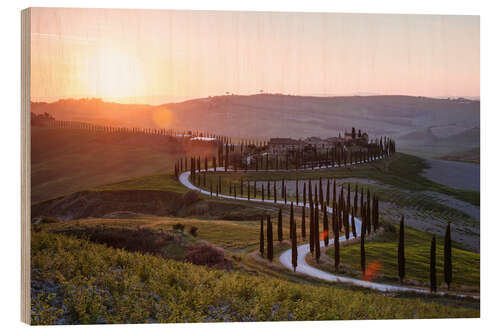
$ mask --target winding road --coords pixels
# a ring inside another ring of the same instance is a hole
[[[306,261],[306,257],[309,252],[309,244],[305,244],[297,247],[298,254],[296,272],[312,277],[331,282],[347,283],[356,286],[367,288],[384,292],[412,292],[417,293],[430,294],[430,290],[424,289],[379,283],[341,276],[320,270],[310,265]],[[211,195],[211,193],[198,187],[191,183],[189,178],[191,171],[185,171],[179,175],[179,181],[188,188],[199,192],[206,195]],[[264,200],[256,198],[234,197],[229,195],[219,194],[218,197],[221,198],[233,200],[252,201],[262,203],[282,204],[285,205],[285,202],[281,200],[274,202],[274,200]],[[288,249],[281,254],[279,258],[281,264],[293,272],[292,259],[292,250]],[[461,297],[472,297],[479,300],[479,296],[475,296],[441,292],[433,293],[433,294],[442,295],[451,295]],[[358,236],[361,234],[361,220],[355,217],[355,225]],[[339,238],[340,243],[345,241],[345,235]],[[332,207],[327,207],[327,212],[332,213]],[[224,168],[218,167],[216,171],[224,171]],[[334,239],[329,239],[329,244],[334,244]],[[304,206],[302,202],[299,202],[298,207]],[[309,207],[309,203],[305,203],[305,207]],[[324,247],[324,242],[321,242],[321,247]],[[261,171],[266,172],[266,169]],[[268,172],[274,170],[267,170]],[[210,170],[213,172],[213,168]]]

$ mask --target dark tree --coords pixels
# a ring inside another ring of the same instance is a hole
[[[350,231],[349,216],[350,209],[348,204],[347,207],[344,212],[344,220],[345,228],[345,236],[346,240],[348,240],[350,236]]]
[[[367,211],[365,219],[366,217],[366,221],[367,231],[369,235],[371,232],[371,218],[370,195],[370,191],[368,188],[367,193],[366,207]]]
[[[270,186],[270,182],[268,179],[267,184],[267,196],[268,200],[271,200],[271,191]]]
[[[405,234],[404,229],[404,216],[401,217],[399,232],[398,253],[398,273],[401,285],[402,283],[403,285],[405,274],[405,244],[404,239],[405,241],[404,234]]]
[[[293,202],[291,203],[290,220],[290,231],[292,247],[292,265],[294,268],[294,272],[296,271],[297,263],[297,259],[298,255],[297,246],[296,226],[295,224],[294,215]]]
[[[326,206],[329,206],[330,204],[330,180],[328,177],[327,181],[326,194]]]
[[[305,207],[307,202],[306,193],[306,184],[304,181],[303,186],[303,206]]]
[[[324,243],[325,247],[327,247],[329,243],[329,233],[328,218],[326,205],[323,205],[323,231]]]
[[[274,203],[278,202],[277,201],[277,197],[276,186],[276,181],[274,181],[274,189],[273,187],[274,191]]]
[[[282,222],[282,210],[283,209],[279,208],[278,217],[278,231],[277,229],[278,237],[278,241],[280,241],[280,243],[283,239]]]
[[[273,258],[273,233],[271,219],[269,215],[267,217],[267,256],[268,260],[272,262]]]
[[[264,220],[262,215],[260,222],[260,251],[262,258],[264,255]]]
[[[301,235],[304,240],[306,237],[306,213],[305,206],[306,205],[302,206],[302,212]]]
[[[450,287],[452,280],[452,258],[451,237],[451,230],[450,223],[448,223],[446,230],[445,236],[444,251],[444,280],[446,283],[449,291]]]
[[[310,252],[314,253],[315,244],[314,241],[314,222],[315,224],[314,213],[315,212],[314,203],[312,197],[311,191],[309,191],[309,206],[310,210],[309,225],[309,232]]]
[[[323,194],[322,179],[320,176],[319,183],[319,198],[318,198],[319,200],[320,208],[324,208],[322,206],[324,205],[323,196]]]
[[[340,245],[339,236],[340,230],[339,226],[340,222],[338,219],[334,219],[334,258],[335,266],[335,270],[337,273],[339,269],[340,259]]]
[[[436,239],[434,235],[431,242],[430,257],[430,288],[431,292],[436,292],[437,290],[436,268]]]
[[[315,239],[315,254],[316,262],[319,263],[320,257],[320,242],[319,223],[319,207],[320,206],[316,205],[315,212],[315,221],[314,225],[315,233],[314,237]]]
[[[261,187],[261,193],[262,201],[266,200],[265,199],[265,194],[264,185],[262,182]]]
[[[366,263],[365,244],[365,238],[366,226],[364,218],[362,221],[361,235],[360,248],[360,262],[361,270],[364,278],[366,271]]]

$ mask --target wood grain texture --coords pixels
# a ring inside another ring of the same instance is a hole
[[[30,168],[31,163],[30,156],[30,73],[31,58],[30,56],[31,50],[31,11],[29,7],[21,12],[21,58],[21,151],[21,321],[27,324],[31,323],[30,274],[30,211],[31,202],[30,199],[30,189],[31,185]]]

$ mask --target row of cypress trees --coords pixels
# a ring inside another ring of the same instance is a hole
[[[318,263],[321,255],[320,246],[320,240],[324,241],[325,247],[329,245],[329,229],[328,214],[325,204],[322,212],[323,222],[323,233],[319,232],[320,210],[319,205],[313,200],[312,193],[310,196],[310,228],[309,249]],[[340,196],[338,205],[335,201],[332,216],[332,229],[334,240],[334,260],[335,270],[338,271],[340,263],[340,247],[339,236],[343,226],[345,229],[346,239],[349,239],[349,223],[346,223],[349,214],[342,208],[344,204]],[[366,273],[366,251],[365,246],[366,236],[369,231],[369,221],[367,212],[369,205],[369,201],[361,203],[363,215],[362,220],[360,247],[360,265],[364,276]],[[449,223],[446,228],[444,250],[444,267],[443,271],[444,279],[449,290],[452,280],[451,230]],[[406,272],[404,215],[400,220],[398,250],[398,273],[400,280],[403,285]],[[290,238],[292,245],[292,264],[295,272],[297,265],[297,236],[296,225],[294,215],[294,202],[290,203]],[[436,240],[434,235],[431,242],[430,261],[430,288],[433,293],[437,290],[436,267]],[[267,257],[271,262],[273,258],[272,229],[272,225],[270,216],[268,216],[267,232],[268,242]],[[278,241],[283,241],[283,224],[282,209],[279,207],[277,226]],[[306,239],[306,207],[302,205],[302,213],[301,234],[303,239]],[[264,256],[264,242],[263,217],[261,220],[261,231],[260,252]],[[357,237],[355,234],[356,230],[354,222],[354,207],[352,207],[350,217],[353,236]],[[376,204],[373,206],[378,207],[378,199],[375,199]],[[374,223],[374,231],[377,228]],[[378,212],[378,208],[374,209]]]
[[[264,236],[264,218],[262,215],[260,222],[260,244],[259,251],[262,257],[266,256],[269,261],[272,262],[274,254],[273,234],[273,230],[272,221],[270,215],[267,215],[266,238]],[[297,258],[298,254],[297,249],[297,241],[296,226],[295,222],[294,213],[293,203],[292,202],[290,207],[289,224],[290,222],[289,228],[290,232],[289,232],[292,249],[292,264],[295,272],[297,265]],[[278,213],[277,237],[279,242],[283,242],[283,217],[281,207]],[[267,239],[267,252],[264,244]]]
[[[447,285],[448,290],[450,289],[452,278],[452,258],[451,235],[451,228],[450,223],[448,223],[445,231],[444,248],[444,252],[443,263],[444,261],[443,272],[444,280]],[[403,215],[400,221],[398,249],[398,273],[401,285],[402,283],[403,285],[406,272],[405,243],[404,220],[404,216]],[[430,268],[429,266],[430,289],[433,293],[437,291],[436,262],[436,238],[434,235],[431,240],[430,255]]]
[[[296,169],[316,168],[331,165],[342,165],[346,166],[349,164],[374,161],[378,157],[386,157],[392,155],[395,151],[395,142],[391,139],[385,137],[374,141],[376,143],[368,144],[366,151],[347,151],[342,147],[326,148],[326,156],[319,153],[314,149],[314,157],[305,157],[305,150],[297,150],[287,151],[283,157],[266,154],[264,160],[264,155],[260,155],[252,157],[250,166],[246,161],[247,156],[244,152],[247,147],[256,147],[243,142],[240,145],[240,156],[241,162],[233,165],[233,169],[237,170],[239,163],[244,171],[254,168],[257,170],[282,169],[289,170],[293,163]],[[205,135],[216,139],[215,143],[217,147],[217,157],[212,155],[212,168],[223,167],[226,172],[230,169],[230,153],[235,152],[235,145],[230,143],[231,139],[227,137],[204,134],[200,133],[200,135]],[[188,169],[187,156],[177,161],[174,166],[174,170],[176,177],[182,172]],[[190,169],[193,173],[202,171],[201,156],[196,157],[190,157],[191,163]],[[204,171],[208,173],[208,156],[204,156]],[[261,149],[265,149],[267,142],[259,142]]]

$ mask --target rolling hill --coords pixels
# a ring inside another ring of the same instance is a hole
[[[427,157],[434,156],[435,146],[440,147],[440,154],[450,153],[446,142],[453,142],[455,151],[466,150],[477,146],[474,142],[479,142],[480,110],[480,102],[466,99],[445,99],[405,96],[361,96],[327,97],[296,96],[276,94],[259,94],[246,96],[235,95],[217,96],[155,106],[109,103],[98,99],[62,100],[52,103],[32,103],[32,112],[37,113],[50,112],[56,119],[85,121],[118,126],[141,127],[162,127],[188,130],[193,129],[235,137],[267,138],[272,137],[302,137],[315,136],[326,137],[337,136],[339,132],[354,126],[365,131],[371,136],[390,136],[399,140],[399,148]],[[413,149],[423,144],[425,148],[418,150]],[[461,140],[457,145],[456,138]],[[453,138],[446,135],[457,136]]]

